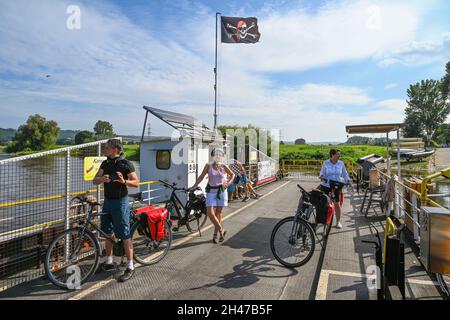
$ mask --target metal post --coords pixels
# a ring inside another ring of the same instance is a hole
[[[386,153],[387,163],[388,175],[391,175],[391,167],[389,151],[389,132],[387,132],[386,135]]]
[[[66,155],[66,180],[65,193],[66,197],[65,210],[65,216],[64,220],[65,224],[65,230],[69,229],[70,227],[70,186],[71,182],[70,175],[71,174],[70,169],[70,153],[71,155],[70,149],[68,149]],[[66,237],[65,242],[65,259],[66,263],[67,263],[69,259],[70,237],[69,233]]]
[[[215,39],[215,66],[214,70],[215,76],[215,82],[214,87],[215,95],[214,114],[214,129],[218,128],[217,127],[217,72],[217,61],[218,41],[218,30],[217,32],[218,26],[218,16],[221,14],[217,12],[216,15],[216,21],[215,28],[216,26]]]
[[[148,201],[148,205],[152,204],[151,203],[151,195],[150,188],[151,190],[150,185],[149,183],[147,186]]]
[[[419,240],[420,241],[419,233],[419,229],[417,224],[418,222],[418,209],[417,211],[418,206],[417,195],[414,193],[412,193],[412,211],[413,221],[414,225],[413,226],[414,240],[417,241]]]
[[[400,154],[400,130],[398,127],[397,132],[397,169],[398,181],[401,182],[401,173]],[[397,217],[399,217],[403,216],[400,204],[401,200],[402,202],[402,207],[404,207],[404,203],[401,198],[399,194],[398,196],[397,209]]]
[[[101,198],[100,200],[101,195],[100,192],[100,185],[97,185],[96,188],[96,199],[97,197],[96,201],[100,203]],[[101,154],[101,143],[99,143],[97,148],[98,150],[97,149],[97,154],[100,158]]]
[[[401,173],[400,158],[400,131],[401,130],[397,129],[397,171],[399,179],[400,181],[401,177]]]
[[[141,142],[143,142],[144,141],[145,131],[147,123],[148,113],[148,109],[146,112],[144,123],[142,134],[141,138]]]

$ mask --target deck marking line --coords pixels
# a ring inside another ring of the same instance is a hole
[[[335,270],[327,270],[323,269],[321,272],[315,299],[318,300],[326,300],[327,289],[328,285],[329,277],[331,275],[335,275],[351,277],[362,278],[367,278],[366,274],[339,271]],[[411,279],[405,278],[406,282],[410,284],[425,285],[438,285],[438,283],[430,280]]]
[[[72,297],[67,300],[79,300],[96,291],[107,285],[116,279],[110,279],[108,280],[104,280],[96,284],[91,287],[86,289]],[[240,212],[253,205],[259,202],[256,201],[254,201],[240,208],[224,217],[221,221],[224,221],[234,216]],[[172,244],[172,248],[180,245],[190,240],[198,235],[198,233],[194,233],[189,235],[184,238],[177,241]],[[273,193],[290,183],[290,181],[285,182],[285,183],[259,198],[261,199]],[[210,224],[201,230],[206,231],[210,229],[215,225]]]

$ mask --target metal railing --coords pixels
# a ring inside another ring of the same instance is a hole
[[[284,176],[289,175],[293,175],[297,178],[318,179],[323,162],[323,160],[299,159],[281,159],[281,171]],[[356,177],[356,166],[354,162],[348,161],[344,161],[349,176],[353,178]]]
[[[95,142],[2,160],[0,162],[0,291],[43,275],[42,259],[47,246],[59,232],[76,224],[81,216],[77,208],[78,204],[73,202],[73,198],[80,195],[88,195],[100,202],[104,200],[103,188],[94,186],[91,181],[84,180],[84,158],[100,156],[107,140]],[[147,181],[139,184],[146,202],[150,203],[156,198],[151,195],[156,189],[152,187],[158,181]]]
[[[434,196],[429,194],[428,195],[429,184],[433,178],[445,175],[450,178],[450,168],[448,168],[422,179],[420,184],[416,185],[417,189],[407,186],[405,182],[399,181],[397,175],[390,175],[376,168],[378,179],[378,185],[382,186],[386,186],[389,181],[394,184],[394,196],[390,202],[386,205],[387,214],[393,212],[395,216],[404,222],[409,230],[413,235],[415,241],[420,243],[420,208],[425,205],[443,208],[448,211],[450,210],[430,198]]]

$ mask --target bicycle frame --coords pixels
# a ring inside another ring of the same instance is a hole
[[[82,239],[86,230],[89,229],[86,227],[90,226],[95,230],[101,234],[105,239],[107,241],[114,245],[119,245],[120,241],[115,240],[104,232],[93,223],[90,221],[96,216],[100,216],[103,214],[97,214],[95,215],[94,216],[92,206],[89,212],[88,216],[85,222],[79,224],[81,228],[80,233],[80,239]],[[99,239],[96,236],[95,240],[99,243]],[[78,243],[78,247],[79,245],[81,250],[81,247]]]
[[[180,217],[181,219],[182,215],[179,209],[179,204],[186,212],[186,206],[184,205],[183,204],[179,198],[176,193],[176,191],[182,191],[180,190],[175,190],[173,189],[170,197],[168,203],[172,203],[174,206],[174,208],[178,216],[179,219]]]

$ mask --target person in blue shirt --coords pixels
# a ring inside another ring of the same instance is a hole
[[[340,160],[341,154],[340,150],[336,149],[330,149],[330,159],[326,160],[322,165],[319,178],[321,179],[320,190],[328,195],[331,190],[330,185],[330,181],[335,181],[345,183],[352,187],[352,183],[350,177],[349,177],[344,163]],[[341,186],[339,189],[335,190],[333,200],[335,204],[336,223],[336,227],[341,230],[342,224],[340,222],[341,214],[340,199],[342,188]]]

